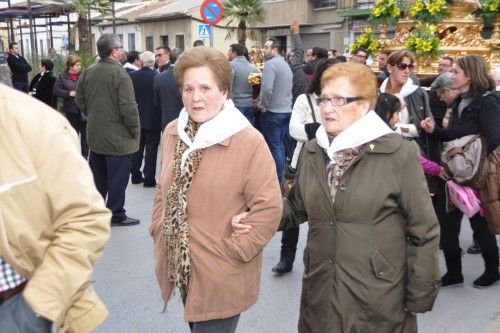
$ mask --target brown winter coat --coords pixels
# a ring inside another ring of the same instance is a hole
[[[500,145],[493,152],[488,155],[484,166],[485,182],[484,186],[480,190],[480,198],[482,207],[485,213],[485,217],[487,221],[489,231],[493,234],[500,234]]]
[[[274,162],[264,139],[254,128],[248,127],[219,143],[204,149],[203,156],[195,176],[187,194],[191,271],[189,289],[185,306],[185,321],[195,322],[226,318],[236,315],[247,309],[257,301],[259,290],[263,248],[276,232],[282,212],[282,200]],[[165,212],[165,199],[172,180],[173,157],[178,138],[176,119],[166,127],[162,138],[161,161],[161,172],[156,195],[150,232],[154,239],[154,251],[156,271],[164,302],[168,301],[172,292],[172,285],[168,280],[164,251],[165,241],[163,234],[162,220]],[[249,234],[232,237],[231,217],[248,209],[250,213],[245,221],[254,227]]]
[[[366,333],[417,332],[416,318],[412,313],[431,311],[439,286],[438,248],[439,229],[423,173],[418,161],[418,148],[415,143],[406,141],[396,134],[388,134],[364,145],[357,159],[343,175],[333,205],[326,179],[326,163],[324,150],[317,145],[316,140],[309,141],[301,153],[295,186],[285,203],[283,224],[296,224],[309,220],[308,240],[304,254],[305,267],[300,308],[299,332]]]

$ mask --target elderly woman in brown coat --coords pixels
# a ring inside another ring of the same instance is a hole
[[[184,108],[177,119],[166,126],[162,139],[161,172],[156,195],[150,232],[154,239],[156,272],[164,301],[168,302],[174,289],[178,288],[185,304],[185,320],[189,322],[193,332],[234,332],[241,312],[249,308],[256,302],[259,292],[262,256],[262,251],[277,229],[282,211],[282,199],[273,159],[264,139],[235,107],[230,99],[232,74],[227,57],[221,52],[211,48],[199,47],[185,52],[175,65],[175,76],[181,89]],[[240,211],[248,211],[247,223],[253,227],[247,235],[232,235],[231,218]]]
[[[283,224],[292,225],[308,221],[309,229],[304,258],[305,267],[300,307],[299,332],[373,332],[382,333],[417,332],[416,314],[431,310],[439,287],[438,249],[439,229],[423,173],[418,161],[418,146],[395,133],[372,111],[376,98],[376,79],[368,67],[354,63],[335,64],[323,74],[321,82],[322,94],[317,100],[321,110],[322,124],[316,134],[316,138],[306,143],[301,153],[294,186],[285,201]],[[235,232],[244,235],[246,220],[232,219]]]

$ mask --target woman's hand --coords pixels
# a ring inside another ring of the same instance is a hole
[[[449,176],[444,168],[441,168],[441,169],[438,176],[444,180],[446,181],[449,180]]]
[[[231,221],[231,225],[233,228],[233,232],[231,236],[234,237],[238,237],[239,235],[249,233],[252,228],[253,228],[252,225],[246,224],[244,224],[244,220],[245,220],[249,213],[250,212],[244,212],[233,216],[233,217]]]
[[[435,127],[434,123],[429,117],[421,121],[420,126],[425,132],[429,133],[429,134],[433,132]]]
[[[75,97],[76,95],[76,91],[70,91],[69,94],[70,97]]]

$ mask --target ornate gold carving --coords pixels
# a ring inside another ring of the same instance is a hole
[[[473,24],[460,27],[448,27],[448,29],[456,29],[456,30],[448,34],[443,38],[441,40],[441,47],[450,46],[473,47],[482,47],[489,48],[491,43],[487,40],[483,40],[480,34],[482,29],[482,25],[478,24]]]
[[[405,47],[405,43],[410,34],[410,33],[412,29],[413,28],[405,26],[399,25],[396,28],[395,38],[391,40],[385,42],[385,44],[386,48],[388,48]]]

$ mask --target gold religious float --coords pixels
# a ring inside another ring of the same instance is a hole
[[[386,6],[396,0],[378,0],[371,14],[371,19],[381,27],[378,49],[384,49],[392,51],[406,48],[416,53],[417,57],[417,67],[416,71],[419,76],[435,75],[437,71],[437,60],[440,56],[449,55],[455,58],[471,54],[483,56],[491,68],[500,67],[500,37],[499,0],[482,0],[482,10],[478,16],[473,14],[479,7],[477,0],[456,0],[448,3],[444,0],[414,0],[407,6],[406,15],[402,19],[403,13],[398,14],[396,10],[388,11],[387,15],[392,21],[383,18],[383,10],[376,10],[378,4]],[[485,40],[481,35],[485,20],[489,21],[493,28],[491,38]],[[395,38],[387,39],[387,25],[395,22]]]

